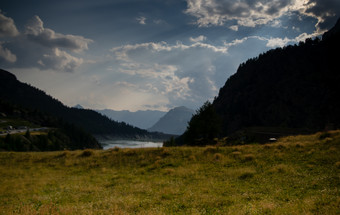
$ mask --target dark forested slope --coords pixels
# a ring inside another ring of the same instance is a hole
[[[325,39],[308,39],[303,43],[297,45],[274,49],[258,56],[257,58],[251,59],[239,66],[237,73],[230,77],[223,88],[221,88],[218,96],[213,104],[218,114],[222,117],[223,125],[223,134],[229,134],[243,127],[256,126],[273,126],[299,128],[322,129],[328,126],[334,126],[338,127],[340,124],[340,102],[339,98],[340,88],[340,78],[339,55],[337,55],[340,49],[339,32],[331,35]]]
[[[219,92],[218,96],[214,101],[212,105],[220,119],[221,125],[219,136],[228,136],[241,129],[252,127],[266,127],[270,128],[274,127],[287,128],[298,131],[302,129],[313,131],[328,128],[340,128],[340,66],[339,62],[340,38],[340,21],[338,21],[335,27],[325,33],[322,40],[318,38],[313,39],[309,39],[296,45],[271,50],[240,65],[236,73],[229,78]],[[201,139],[203,135],[193,132],[200,125],[191,126],[184,135],[191,134],[191,139]],[[195,118],[205,118],[198,114]],[[182,137],[179,140],[187,139]]]
[[[36,88],[24,83],[18,81],[14,75],[4,70],[0,70],[0,100],[7,101],[31,109],[36,109],[44,113],[47,113],[55,117],[61,118],[65,121],[81,127],[92,134],[109,134],[113,136],[124,137],[133,137],[150,135],[147,131],[134,127],[130,126],[125,123],[120,123],[113,121],[106,117],[96,112],[91,110],[72,108],[66,107],[59,101],[46,94],[46,93]]]
[[[0,129],[2,130],[6,129],[8,131],[6,132],[2,131],[1,133],[6,133],[0,136],[0,151],[45,151],[66,150],[64,149],[72,150],[90,148],[98,149],[102,148],[96,139],[82,129],[70,123],[68,123],[59,118],[54,117],[48,114],[40,112],[36,108],[35,110],[29,109],[0,100]],[[26,129],[26,133],[24,136],[20,131],[16,130],[15,133],[13,129],[20,129],[21,126],[21,130]],[[14,133],[5,135],[8,132],[9,134],[12,130]],[[35,135],[29,135],[32,131]],[[4,125],[10,125],[5,128]],[[9,129],[8,127],[13,127]]]

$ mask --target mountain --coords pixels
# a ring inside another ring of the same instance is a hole
[[[36,109],[29,109],[4,101],[0,99],[0,135],[5,138],[0,138],[0,151],[39,151],[72,150],[88,148],[97,149],[101,149],[102,147],[94,137],[82,129],[59,118],[54,117],[46,113],[42,113]],[[25,134],[21,133],[24,131]]]
[[[194,113],[194,111],[190,109],[183,106],[179,107],[177,107],[172,109],[159,119],[160,120],[147,130],[150,131],[155,131],[162,132],[168,134],[180,135],[181,134],[186,130],[188,122]]]
[[[120,123],[116,122],[101,114],[91,110],[85,109],[71,108],[67,107],[57,100],[48,95],[44,92],[25,83],[19,82],[14,75],[4,70],[0,70],[0,100],[9,102],[27,108],[39,111],[61,119],[82,128],[86,131],[94,135],[110,135],[111,137],[124,138],[152,138],[155,136],[160,139],[160,134],[152,134],[146,131],[126,124],[122,122]]]
[[[225,137],[238,133],[245,138],[244,131],[249,130],[253,132],[265,134],[269,137],[274,135],[293,132],[314,131],[340,127],[340,82],[339,57],[340,43],[340,20],[335,27],[325,33],[322,40],[318,38],[313,39],[309,38],[305,42],[271,50],[241,64],[236,73],[229,78],[220,90],[217,98],[213,101],[212,106],[220,119],[221,125],[218,136]],[[205,121],[196,119],[206,119],[205,114],[195,116],[195,120],[202,123],[193,124],[184,137],[178,138],[183,141],[185,136],[195,135],[191,140],[191,144],[195,144],[196,141],[210,135],[195,132]],[[254,132],[254,127],[261,128]],[[202,109],[202,113],[207,112]]]
[[[79,104],[76,105],[72,108],[83,109],[85,108]]]
[[[142,129],[146,129],[149,128],[155,124],[160,118],[166,114],[166,112],[153,110],[140,111],[132,112],[125,110],[121,111],[117,111],[108,109],[103,109],[105,110],[95,110],[98,112],[108,117],[113,120],[120,122],[124,122]]]

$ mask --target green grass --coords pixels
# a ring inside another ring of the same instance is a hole
[[[340,131],[335,131],[307,136],[295,136],[283,138],[276,143],[261,145],[251,145],[228,147],[192,147],[137,149],[87,150],[79,151],[43,152],[20,153],[16,152],[0,152],[0,214],[340,214]]]

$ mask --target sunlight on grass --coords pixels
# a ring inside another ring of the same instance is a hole
[[[340,131],[319,133],[314,135],[285,137],[272,144],[225,147],[192,147],[124,149],[70,151],[50,152],[29,152],[25,153],[7,152],[0,152],[0,214],[340,214]]]

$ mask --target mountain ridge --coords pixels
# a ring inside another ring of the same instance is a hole
[[[118,111],[110,109],[105,109],[101,110],[95,110],[98,112],[108,117],[113,120],[120,122],[124,122],[130,125],[135,126],[142,129],[147,129],[149,128],[157,122],[162,116],[166,114],[167,113],[163,111],[151,110],[141,110],[134,112],[133,112],[126,110]]]
[[[186,130],[188,122],[194,113],[194,110],[188,108],[184,106],[179,106],[181,107],[176,107],[170,110],[162,117],[151,127],[147,130],[150,131],[155,131],[176,135],[180,135]]]
[[[28,84],[20,82],[16,77],[16,76],[7,71],[0,69],[0,84],[1,88],[0,95],[0,100],[6,101],[31,109],[36,109],[44,113],[48,113],[55,117],[60,118],[68,122],[76,125],[82,128],[86,131],[94,135],[108,135],[125,138],[132,138],[132,139],[144,137],[151,138],[155,137],[157,138],[161,138],[162,134],[150,133],[145,130],[128,125],[123,122],[118,123],[101,114],[94,111],[86,109],[70,108],[66,106],[56,99],[48,95],[43,91]]]
[[[243,129],[254,127],[262,127],[265,134],[265,128],[282,128],[295,131],[308,130],[312,132],[327,129],[335,129],[340,127],[340,102],[339,98],[340,84],[339,60],[337,54],[340,49],[340,18],[334,27],[324,34],[322,40],[317,37],[313,39],[309,38],[297,44],[270,50],[240,64],[235,74],[229,77],[225,84],[220,90],[218,95],[213,102],[212,106],[222,122],[218,136],[222,137],[229,136]],[[202,127],[198,124],[190,128],[178,141],[182,144],[189,144],[182,141],[189,135],[193,136],[190,144],[196,144],[198,140],[202,143],[203,138],[211,135],[195,133],[195,126]],[[241,131],[242,142],[247,136]],[[206,117],[198,114],[194,119]],[[267,141],[271,134],[267,133]],[[248,141],[255,141],[251,137]]]

